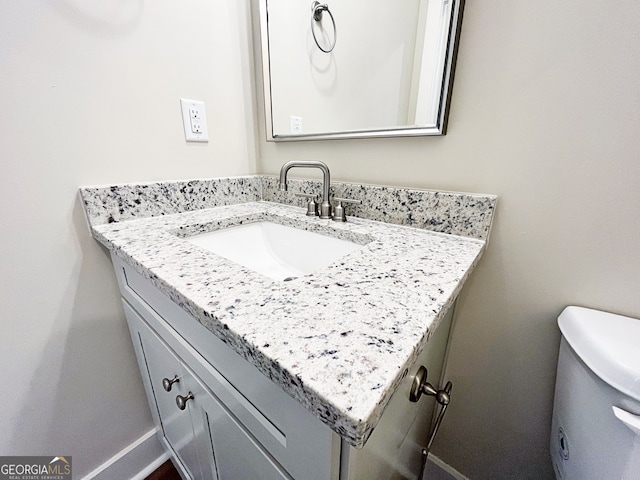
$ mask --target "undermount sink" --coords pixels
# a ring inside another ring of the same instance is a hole
[[[356,249],[361,248],[359,244],[309,231],[265,221],[260,221],[230,227],[202,234],[186,237],[186,241],[226,258],[249,269],[275,280],[285,281],[309,274],[328,266]]]

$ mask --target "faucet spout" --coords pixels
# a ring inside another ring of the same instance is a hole
[[[331,218],[331,205],[329,200],[330,180],[330,172],[328,167],[324,162],[318,161],[288,161],[281,167],[279,179],[279,189],[282,191],[287,191],[287,175],[290,169],[294,167],[313,168],[317,168],[321,170],[323,174],[322,201],[320,207],[320,218],[326,219]]]

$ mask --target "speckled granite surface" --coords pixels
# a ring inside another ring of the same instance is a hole
[[[305,198],[296,197],[294,193],[307,193],[318,194],[321,190],[321,182],[312,180],[288,179],[289,191],[279,192],[276,176],[249,176],[183,181],[117,185],[81,188],[81,196],[91,226],[145,217],[171,214],[217,206],[263,200],[301,206],[305,206]],[[331,195],[363,201],[361,205],[347,205],[347,215],[401,225],[407,225],[428,230],[486,240],[489,234],[497,199],[494,195],[475,194],[336,182],[332,182]]]
[[[118,222],[94,222],[92,229],[95,238],[121,257],[206,327],[355,447],[363,446],[382,414],[393,393],[452,304],[483,251],[485,241],[356,218],[344,224],[305,216],[302,208],[262,201],[235,204]],[[260,219],[320,232],[329,235],[368,243],[327,268],[288,282],[274,281],[185,241],[181,236]],[[102,219],[109,217],[97,208]]]
[[[346,206],[347,215],[390,223],[410,226],[443,233],[458,235],[486,240],[488,237],[497,200],[497,196],[451,192],[372,185],[364,185],[332,181],[331,196],[360,200],[362,204],[350,204]],[[317,181],[288,179],[289,191],[281,192],[278,188],[278,177],[263,176],[262,200],[304,206],[305,199],[295,196],[296,192],[316,194],[321,192],[321,182]]]
[[[80,193],[87,218],[90,225],[118,222],[139,218],[158,216],[219,206],[261,200],[262,180],[260,176],[245,176],[196,180],[152,182],[147,183],[81,187]]]

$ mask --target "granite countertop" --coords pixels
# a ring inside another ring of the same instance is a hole
[[[305,216],[302,208],[264,201],[248,202],[91,226],[94,237],[137,270],[211,331],[356,448],[362,447],[380,418],[392,395],[454,301],[485,247],[483,240],[351,217],[345,224]],[[315,273],[285,282],[275,281],[186,242],[182,237],[231,225],[258,220],[268,220],[355,241],[363,246],[339,261]]]

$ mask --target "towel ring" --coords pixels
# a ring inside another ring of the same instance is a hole
[[[322,52],[326,53],[330,53],[334,49],[336,42],[337,37],[337,33],[335,21],[333,16],[329,9],[328,4],[322,4],[318,1],[313,1],[311,8],[312,9],[311,26],[311,31],[315,42],[318,47]],[[323,15],[323,11],[326,11],[329,15],[333,25],[334,36],[333,41],[330,48],[326,49],[321,46],[317,38],[315,33],[314,22],[321,22]]]

